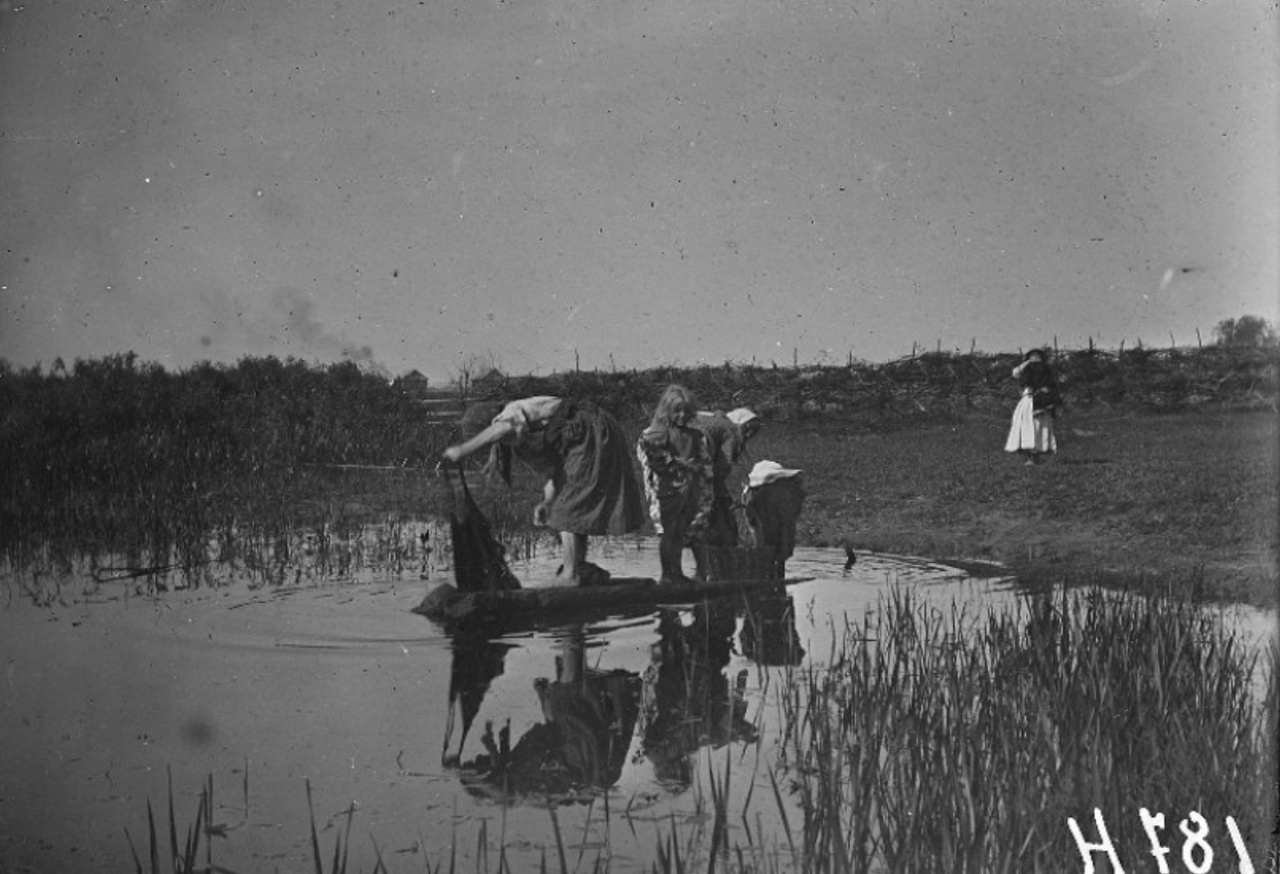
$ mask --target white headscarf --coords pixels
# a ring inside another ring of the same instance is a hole
[[[776,462],[767,460],[757,462],[749,474],[748,479],[749,487],[754,488],[797,475],[803,471],[796,469],[786,469]]]

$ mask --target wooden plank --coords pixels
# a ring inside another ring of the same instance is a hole
[[[660,584],[651,578],[615,578],[605,585],[586,587],[553,587],[504,591],[463,593],[447,582],[434,588],[413,611],[449,627],[526,627],[551,620],[621,613],[635,614],[637,608],[653,608],[666,605],[692,604],[708,599],[751,593],[762,593],[815,579],[809,576],[783,579],[716,580],[686,584]]]

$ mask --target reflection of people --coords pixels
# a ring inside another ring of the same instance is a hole
[[[728,412],[699,412],[692,424],[705,435],[712,462],[712,500],[703,541],[709,547],[736,547],[740,539],[734,509],[738,490],[729,486],[734,468],[745,453],[749,440],[759,431],[760,419],[752,410],[740,408]]]
[[[449,707],[443,744],[442,761],[445,766],[457,766],[471,726],[492,681],[503,672],[505,655],[510,646],[481,638],[461,635],[453,637],[452,644],[453,653],[449,686]],[[461,733],[457,740],[456,749],[452,749],[454,731],[459,711],[461,711]]]
[[[659,613],[659,641],[652,650],[653,664],[646,673],[641,724],[642,752],[651,761],[658,781],[682,788],[690,784],[693,772],[691,757],[702,746],[718,747],[737,740],[752,742],[757,738],[756,727],[746,720],[745,670],[731,681],[724,671],[730,660],[736,618],[732,602],[721,601],[701,604],[685,615],[670,608]]]
[[[760,666],[795,666],[801,663],[805,655],[805,649],[800,643],[795,624],[795,611],[793,598],[780,587],[776,592],[762,593],[747,599],[743,623],[739,636],[742,654]]]
[[[534,396],[513,401],[503,406],[486,403],[473,406],[463,417],[464,442],[445,449],[443,458],[454,463],[481,449],[491,448],[491,460],[509,483],[512,452],[547,477],[543,499],[534,510],[534,522],[560,531],[563,553],[562,571],[567,585],[587,585],[607,581],[608,573],[586,561],[587,536],[630,533],[643,525],[644,511],[628,450],[628,439],[613,416],[591,403],[548,396]]]
[[[799,470],[784,468],[776,462],[766,460],[757,463],[750,472],[743,496],[746,517],[757,548],[772,548],[774,561],[773,575],[778,578],[785,576],[785,564],[794,552],[797,522],[806,496]]]
[[[1034,348],[1026,354],[1023,361],[1013,370],[1013,375],[1021,384],[1022,396],[1014,411],[1005,447],[1006,452],[1018,452],[1026,457],[1026,464],[1038,464],[1044,455],[1056,452],[1056,440],[1054,432],[1054,421],[1061,406],[1061,398],[1055,377],[1049,365],[1047,352]]]
[[[565,797],[581,791],[610,788],[621,775],[639,712],[640,678],[635,673],[622,670],[602,671],[585,667],[585,638],[577,631],[564,642],[564,654],[556,659],[556,681],[540,678],[535,683],[545,722],[535,724],[511,746],[509,724],[494,735],[492,723],[487,724],[481,741],[487,750],[463,766],[472,776],[480,778],[467,783],[471,791],[488,796],[496,790],[502,800],[513,801],[525,797],[544,799],[547,795]]]
[[[660,398],[649,426],[641,435],[637,443],[637,454],[641,465],[645,490],[649,500],[650,514],[660,535],[659,552],[662,582],[687,582],[681,566],[685,546],[691,547],[699,540],[706,525],[711,506],[711,459],[703,433],[691,426],[696,413],[696,403],[691,393],[681,385],[669,385]]]

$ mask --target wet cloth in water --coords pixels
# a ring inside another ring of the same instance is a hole
[[[462,471],[458,469],[449,473],[453,506],[450,517],[455,582],[459,592],[498,591],[522,588],[505,560],[505,549],[493,534],[489,521],[474,502]]]

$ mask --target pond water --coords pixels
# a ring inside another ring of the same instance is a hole
[[[448,579],[447,557],[409,548],[392,560],[337,560],[305,535],[289,548],[288,585],[263,585],[261,576],[228,573],[222,585],[159,590],[136,579],[90,584],[82,578],[25,598],[12,584],[0,617],[0,647],[5,673],[0,732],[0,870],[43,872],[134,869],[126,828],[146,866],[148,801],[166,846],[170,779],[180,836],[194,820],[200,789],[210,780],[214,789],[213,861],[235,872],[313,870],[307,785],[325,859],[352,816],[350,871],[372,870],[379,854],[391,871],[420,870],[458,857],[460,870],[497,870],[498,846],[505,847],[514,870],[532,870],[545,852],[550,870],[559,870],[557,832],[570,870],[589,870],[602,857],[614,872],[646,871],[675,822],[686,836],[711,827],[712,780],[730,779],[730,843],[767,852],[781,840],[779,801],[794,825],[800,814],[771,778],[783,720],[773,694],[795,670],[827,662],[846,617],[857,623],[893,585],[912,589],[920,598],[978,609],[1016,596],[1007,578],[976,579],[953,567],[905,557],[862,554],[850,569],[842,550],[801,549],[788,565],[788,576],[808,578],[780,596],[747,604],[733,599],[489,638],[452,636],[412,611],[430,587]],[[591,557],[618,575],[654,575],[656,544],[640,539],[612,543]],[[553,558],[533,556],[512,565],[522,580],[550,578]],[[395,538],[424,545],[428,528],[402,527]],[[1270,634],[1267,617],[1239,614],[1255,635]]]

